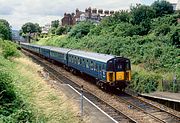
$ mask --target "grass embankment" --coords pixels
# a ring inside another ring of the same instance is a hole
[[[157,90],[165,90],[177,92],[178,90],[178,86],[173,84],[174,75],[176,75],[177,80],[180,80],[180,58],[179,56],[180,50],[178,47],[180,43],[179,38],[180,23],[177,23],[178,14],[166,15],[162,17],[154,18],[148,24],[149,29],[140,25],[134,25],[129,21],[125,22],[121,21],[121,17],[125,13],[121,12],[115,16],[109,17],[103,20],[100,24],[96,26],[92,25],[89,32],[89,30],[85,30],[87,26],[83,27],[85,22],[75,25],[71,30],[68,35],[64,36],[53,36],[45,38],[40,39],[36,44],[62,47],[74,49],[78,49],[95,52],[109,54],[113,54],[118,56],[122,56],[130,58],[132,65],[132,73],[133,78],[132,79],[131,88],[139,92],[149,92]],[[162,87],[162,80],[168,81],[167,85],[166,87]]]
[[[0,122],[4,123],[8,122],[8,123],[31,122],[38,122],[45,123],[47,122],[52,123],[79,122],[77,115],[76,109],[71,102],[72,101],[67,101],[63,103],[67,98],[61,91],[54,89],[49,84],[48,86],[47,82],[37,73],[43,69],[38,65],[37,65],[27,58],[18,52],[15,45],[10,42],[0,40]]]

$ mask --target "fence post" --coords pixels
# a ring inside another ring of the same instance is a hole
[[[161,84],[162,88],[162,91],[164,91],[164,78],[163,76]]]
[[[173,92],[177,91],[175,89],[177,82],[176,77],[176,73],[173,78]]]
[[[80,105],[81,111],[81,120],[83,120],[83,84],[81,87],[81,107]]]

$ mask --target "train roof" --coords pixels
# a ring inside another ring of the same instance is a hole
[[[107,61],[111,59],[117,57],[113,55],[102,54],[100,53],[86,52],[88,51],[73,50],[65,48],[54,47],[50,46],[43,46],[32,44],[26,43],[22,43],[22,44],[34,46],[42,48],[49,49],[49,50],[58,52],[63,53],[67,53],[71,55],[75,55],[77,56],[86,58],[102,62],[106,63]]]
[[[38,47],[40,47],[42,46],[38,45],[27,43],[22,43],[20,44],[26,45]]]
[[[106,62],[105,63],[109,60],[113,58],[115,58],[115,56],[114,55],[110,55],[97,53],[83,51],[77,50],[72,50],[68,53],[71,55],[76,55],[77,56],[86,58],[98,61],[102,62]]]
[[[72,49],[63,48],[53,47],[52,46],[50,50],[53,51],[61,53],[67,53]]]
[[[38,47],[46,49],[50,50],[50,49],[54,47],[51,46],[40,46]]]

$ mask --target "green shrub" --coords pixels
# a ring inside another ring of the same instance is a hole
[[[69,34],[70,37],[80,38],[83,37],[89,33],[92,28],[94,28],[94,27],[93,23],[92,23],[88,21],[84,22],[81,22],[75,25],[71,30]]]
[[[165,35],[170,32],[170,25],[166,24],[164,24],[160,26],[156,29],[156,36],[163,35]]]
[[[0,47],[2,50],[2,55],[6,58],[14,56],[19,56],[19,51],[17,50],[18,46],[19,45],[17,45],[12,42],[8,41],[4,41],[0,39]]]
[[[158,82],[159,76],[154,75],[152,74],[148,74],[144,75],[144,73],[140,72],[136,73],[138,72],[134,72],[132,76],[133,79],[132,80],[131,87],[137,92],[144,93],[148,93],[154,91],[156,91],[158,86]]]

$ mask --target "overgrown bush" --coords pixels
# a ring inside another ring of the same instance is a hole
[[[86,21],[88,22],[81,22],[73,27],[69,34],[70,37],[80,38],[83,37],[89,33],[92,28],[94,28],[95,24],[94,26],[93,23]]]
[[[2,50],[2,55],[6,58],[14,56],[19,56],[19,51],[17,50],[18,46],[15,44],[9,41],[4,41],[0,39],[0,47]]]
[[[11,73],[5,69],[0,69],[0,121],[4,122],[4,123],[8,122],[7,123],[13,122],[12,123],[24,122],[28,122],[32,121],[33,114],[32,116],[32,114],[23,103],[23,102],[20,98],[15,92],[15,89],[12,83],[13,81],[13,79]]]
[[[157,90],[158,85],[158,81],[156,81],[160,78],[156,75],[152,74],[146,74],[142,72],[134,72],[132,76],[132,80],[131,87],[132,88],[137,92],[143,93],[147,93]]]

